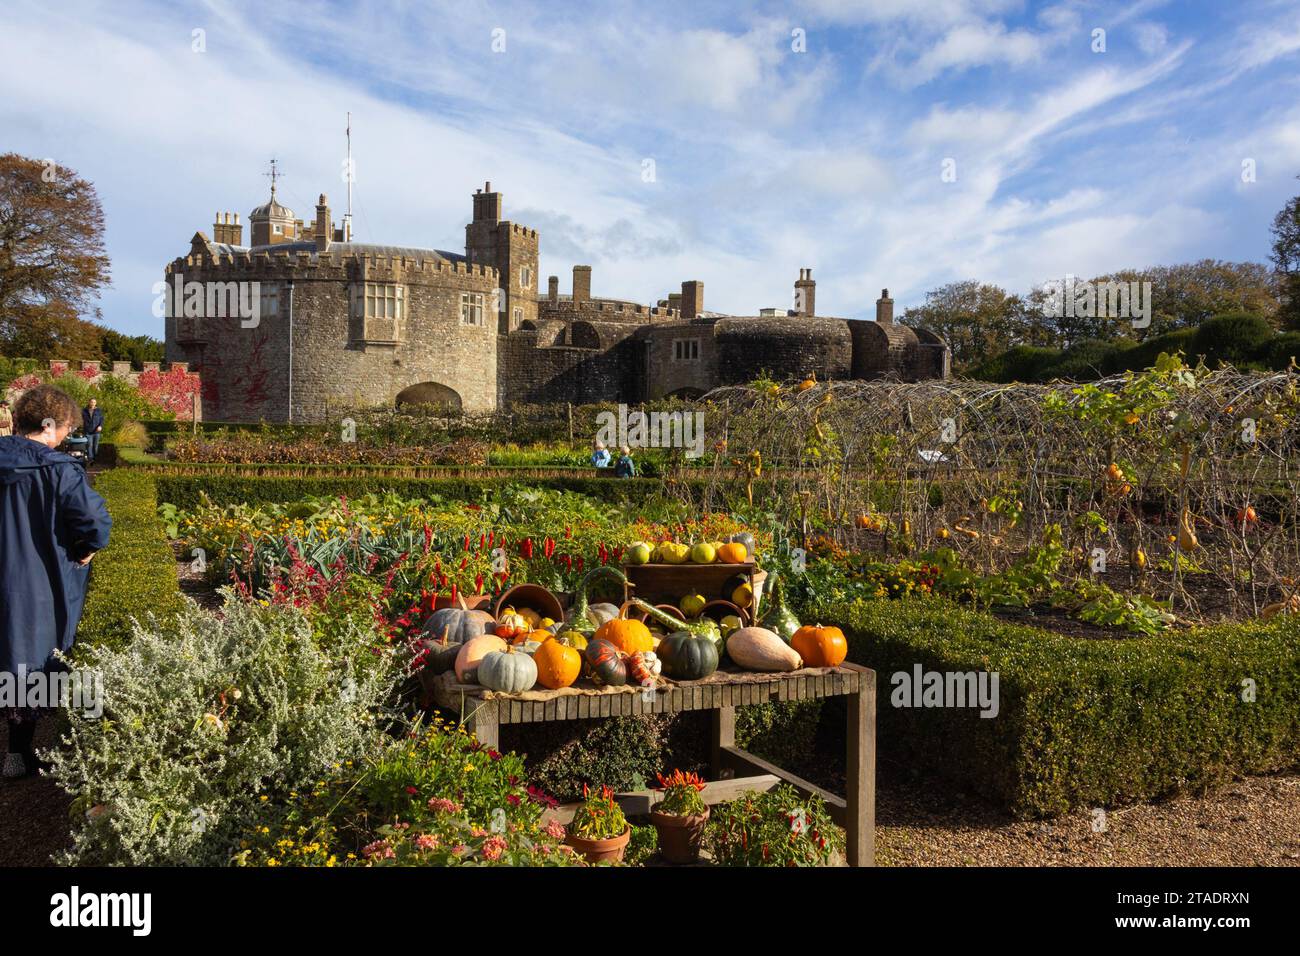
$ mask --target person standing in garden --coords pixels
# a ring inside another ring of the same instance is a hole
[[[629,446],[622,446],[620,457],[615,465],[614,472],[615,476],[620,478],[635,477],[636,471]]]
[[[92,556],[107,545],[112,522],[103,498],[90,488],[84,471],[70,455],[56,451],[79,421],[77,402],[55,387],[44,384],[26,391],[16,402],[13,414],[15,434],[0,438],[0,672],[28,675],[61,667],[54,654],[71,650],[83,608]],[[33,775],[39,767],[33,748],[39,708],[6,708],[9,736],[2,774],[7,778]]]
[[[7,400],[0,400],[0,437],[5,437],[13,434],[13,417]]]
[[[89,464],[94,464],[97,454],[104,423],[104,414],[97,406],[96,398],[91,398],[88,405],[82,412],[83,432],[88,439],[87,458]]]
[[[607,468],[611,463],[611,455],[603,442],[597,439],[594,443],[594,449],[591,457],[591,461],[594,466],[598,468]]]

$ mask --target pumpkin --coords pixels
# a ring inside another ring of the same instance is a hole
[[[628,675],[630,681],[643,686],[653,686],[662,668],[661,662],[654,652],[640,652],[629,656],[626,664]]]
[[[531,628],[527,619],[518,613],[507,612],[496,621],[496,635],[507,640],[512,640],[528,633]]]
[[[696,544],[691,548],[690,555],[690,560],[695,563],[700,564],[710,564],[714,563],[717,557],[717,550],[714,545],[708,542],[701,542]]]
[[[579,650],[559,639],[546,641],[532,656],[536,666],[538,683],[547,688],[554,690],[572,685],[581,673],[583,658]]]
[[[719,652],[716,644],[706,637],[698,637],[688,631],[678,631],[664,638],[656,648],[656,653],[661,661],[664,674],[677,680],[697,680],[705,678],[717,670],[719,663]]]
[[[608,577],[621,584],[626,585],[627,579],[625,575],[612,566],[605,565],[593,569],[580,580],[574,594],[574,602],[567,615],[567,622],[560,633],[569,633],[578,632],[588,639],[592,636],[599,625],[618,614],[618,606],[601,604],[595,605],[596,611],[594,616],[588,602],[588,592],[591,585],[597,578]]]
[[[748,554],[755,554],[755,540],[752,534],[746,530],[729,536],[726,540],[726,543],[738,543],[744,545]]]
[[[837,667],[846,659],[848,650],[846,637],[838,627],[824,627],[820,625],[806,625],[796,630],[790,641],[790,645],[803,659],[806,665],[812,667]]]
[[[450,642],[448,633],[444,630],[442,637],[437,641],[432,641],[425,638],[420,640],[418,644],[419,649],[425,654],[424,668],[434,674],[440,675],[452,669],[462,645]]]
[[[532,630],[524,634],[511,639],[509,643],[513,645],[519,645],[530,642],[540,645],[554,637],[553,633],[550,630],[542,629]]]
[[[691,549],[687,545],[676,542],[663,542],[659,547],[660,558],[666,563],[673,564],[681,564],[686,562],[690,554]]]
[[[479,684],[490,689],[506,693],[519,693],[529,690],[538,682],[538,667],[531,656],[508,647],[504,650],[490,652],[479,663],[477,675]]]
[[[528,623],[530,628],[535,629],[541,627],[541,615],[537,612],[529,608],[521,608],[514,612],[524,618]]]
[[[488,611],[468,610],[462,594],[459,598],[460,606],[438,609],[428,618],[422,628],[429,636],[446,634],[449,642],[453,644],[462,644],[473,638],[489,632],[494,619]]]
[[[588,606],[586,613],[587,618],[595,628],[619,615],[619,606],[608,602],[601,602]]]
[[[583,660],[587,671],[596,683],[611,686],[624,686],[627,682],[627,667],[623,656],[617,647],[607,640],[597,639],[590,642],[583,654]]]
[[[801,656],[774,632],[761,627],[745,627],[737,630],[728,637],[726,643],[726,652],[735,663],[749,670],[769,672],[784,672],[797,670],[804,665]]]
[[[462,644],[454,664],[454,669],[458,683],[468,683],[476,680],[476,672],[483,658],[490,653],[505,650],[508,646],[503,639],[494,635],[481,635]]]
[[[722,563],[735,564],[745,563],[749,556],[749,548],[742,542],[729,542],[722,545],[718,550],[718,558]]]
[[[628,607],[632,606],[630,601],[620,609],[620,615],[599,626],[594,634],[597,639],[611,641],[622,653],[629,654],[653,650],[653,639],[647,626],[640,621],[628,618],[624,615]]]

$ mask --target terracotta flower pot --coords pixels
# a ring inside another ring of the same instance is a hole
[[[481,610],[490,611],[491,595],[486,594],[470,595],[461,593],[460,597],[464,599],[466,610]],[[459,607],[459,601],[454,599],[448,594],[440,594],[435,598],[434,609],[437,610],[449,607]]]
[[[564,606],[554,593],[542,586],[533,584],[522,584],[513,586],[501,594],[492,610],[495,617],[500,617],[504,609],[509,606],[517,608],[529,608],[541,616],[560,621],[564,620]]]
[[[701,842],[705,826],[710,816],[710,810],[707,805],[703,814],[691,816],[665,814],[651,809],[649,816],[658,833],[659,851],[667,862],[678,864],[690,864],[698,860]]]
[[[621,862],[631,834],[631,827],[627,826],[621,835],[603,840],[588,840],[571,833],[566,834],[565,843],[572,847],[584,856],[589,863],[609,862],[614,863]]]

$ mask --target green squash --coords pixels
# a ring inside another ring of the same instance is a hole
[[[494,620],[491,614],[485,611],[467,609],[462,596],[460,607],[450,607],[437,610],[425,621],[422,629],[431,640],[439,639],[445,634],[449,642],[455,644],[462,644],[476,637],[493,633]]]
[[[706,638],[712,641],[718,649],[719,657],[723,652],[723,639],[717,622],[707,617],[698,618],[685,624],[679,619],[638,598],[633,598],[631,603],[646,613],[648,617],[658,623],[671,634],[683,629],[696,637]]]
[[[606,610],[605,605],[596,605],[597,610],[594,616],[588,602],[588,592],[592,583],[602,577],[607,577],[625,585],[627,581],[626,576],[613,566],[604,565],[593,569],[581,579],[575,591],[575,597],[573,605],[566,616],[566,623],[560,632],[578,632],[588,640],[593,636]]]
[[[772,596],[771,606],[760,622],[763,627],[778,634],[785,643],[789,644],[795,632],[802,625],[793,613],[785,604],[783,590],[778,577],[774,572],[768,582],[768,591]]]
[[[662,663],[663,673],[677,680],[697,680],[705,678],[717,670],[719,663],[719,653],[716,644],[706,636],[699,636],[684,630],[669,635],[662,640],[655,651]]]
[[[584,668],[587,675],[596,683],[611,686],[622,686],[627,683],[628,677],[626,661],[620,651],[612,642],[602,639],[596,639],[591,641],[583,652]]]

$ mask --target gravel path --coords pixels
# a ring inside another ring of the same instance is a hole
[[[1094,832],[1094,815],[1085,809],[1050,821],[1020,822],[972,801],[945,802],[924,787],[881,790],[877,811],[877,857],[883,866],[1300,866],[1300,774],[1244,778],[1199,797],[1186,796],[1106,812],[1101,832]]]

